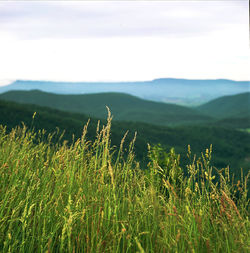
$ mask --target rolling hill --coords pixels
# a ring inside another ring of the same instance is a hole
[[[240,131],[218,127],[194,126],[185,126],[172,128],[163,126],[157,126],[143,123],[129,122],[112,122],[111,138],[113,145],[120,145],[120,141],[127,130],[129,130],[127,140],[131,140],[134,136],[134,132],[137,132],[137,137],[135,147],[137,158],[142,164],[147,162],[147,143],[154,144],[160,143],[167,149],[174,147],[181,156],[184,165],[186,161],[187,144],[191,144],[192,152],[198,154],[213,144],[213,164],[219,168],[227,166],[229,164],[234,172],[238,175],[241,165],[245,170],[249,169],[249,165],[246,160],[249,159],[250,147],[250,135]],[[83,126],[89,118],[83,114],[71,113],[34,105],[28,105],[2,101],[0,99],[0,124],[6,126],[9,132],[14,126],[21,125],[23,121],[29,128],[33,126],[35,130],[44,129],[49,133],[57,131],[58,126],[61,130],[65,130],[64,139],[71,142],[73,134],[77,138],[81,137]],[[97,119],[92,118],[88,128],[88,139],[93,140],[96,134]],[[59,137],[57,135],[53,137],[54,142],[57,142]],[[35,111],[36,113],[35,120],[31,119]],[[125,146],[130,142],[126,141]],[[101,120],[101,124],[105,122]]]
[[[199,110],[199,111],[209,116],[213,117],[222,118],[226,118],[230,117],[233,118],[237,118],[250,117],[250,92],[245,92],[247,93],[243,93],[231,96],[224,96],[211,101],[196,108]]]
[[[184,105],[196,105],[204,103],[216,98],[227,95],[231,95],[249,91],[250,85],[248,81],[237,81],[221,79],[213,80],[193,80],[169,78],[163,78],[150,81],[130,82],[63,82],[41,81],[18,80],[9,85],[0,87],[0,93],[2,93],[13,90],[31,90],[38,89],[42,91],[60,94],[84,94],[108,92],[125,93],[145,99],[160,102],[172,103]]]
[[[0,99],[10,101],[21,103],[35,104],[37,105],[50,107],[52,108],[70,112],[83,113],[92,117],[102,118],[106,118],[106,106],[108,106],[114,116],[114,120],[120,120],[142,122],[159,125],[167,125],[194,124],[207,122],[213,119],[209,116],[206,116],[194,109],[182,106],[144,100],[127,94],[119,93],[84,94],[80,95],[62,95],[49,93],[36,90],[30,91],[11,91],[1,94],[0,95]]]

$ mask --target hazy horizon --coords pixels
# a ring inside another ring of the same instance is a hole
[[[82,81],[73,81],[55,80],[48,80],[22,79],[17,79],[9,81],[4,84],[1,84],[0,82],[0,87],[9,85],[17,81],[28,82],[49,82],[54,83],[52,82],[69,83],[127,83],[132,82],[130,83],[143,82],[148,82],[160,79],[164,79],[183,80],[195,80],[210,81],[210,80],[214,81],[219,80],[217,81],[224,80],[225,80],[237,82],[250,82],[250,80],[236,80],[223,78],[209,79],[203,79],[201,78],[197,79],[191,78],[193,79],[184,78],[166,77],[159,77],[161,78],[156,78],[148,80],[123,80],[111,81],[107,80],[103,81],[90,81],[86,80]]]

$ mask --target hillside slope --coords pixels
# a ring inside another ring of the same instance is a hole
[[[114,116],[114,120],[121,120],[142,122],[159,125],[174,125],[188,123],[198,123],[210,121],[212,117],[205,116],[201,113],[193,109],[182,106],[171,104],[162,103],[144,100],[127,94],[119,93],[81,94],[83,95],[62,95],[43,92],[36,90],[31,91],[10,91],[0,95],[0,99],[10,101],[21,103],[26,103],[49,107],[65,111],[72,112],[83,113],[93,117],[102,118],[106,118],[106,106],[108,106]]]
[[[250,116],[250,92],[246,92],[246,93],[237,94],[237,95],[228,96],[224,96],[211,101],[196,108],[199,110],[199,111],[203,113],[212,117],[222,118],[233,117],[242,117]]]
[[[127,122],[112,122],[112,144],[118,146],[125,132],[129,130],[127,141],[133,138],[135,131],[137,134],[135,148],[137,159],[143,163],[147,162],[147,143],[154,144],[160,143],[169,150],[173,146],[177,152],[181,154],[183,159],[186,157],[187,147],[189,143],[194,153],[198,154],[213,144],[213,164],[220,168],[229,165],[233,168],[235,173],[238,173],[241,166],[245,169],[249,168],[246,162],[249,157],[250,149],[250,135],[236,130],[216,127],[187,126],[173,128],[161,126],[155,126],[143,123]],[[29,127],[33,127],[36,129],[44,129],[48,132],[55,132],[58,127],[62,130],[66,130],[63,138],[71,142],[73,134],[77,139],[81,136],[83,127],[86,123],[88,119],[85,115],[69,113],[38,106],[23,105],[11,102],[0,101],[0,124],[7,126],[8,130],[23,122]],[[96,133],[97,119],[91,119],[88,129],[88,139],[95,139]],[[35,111],[36,113],[35,120],[31,119]],[[54,141],[58,140],[55,136]],[[128,145],[128,141],[124,144]]]

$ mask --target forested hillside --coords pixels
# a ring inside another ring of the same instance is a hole
[[[250,135],[246,133],[237,130],[220,127],[192,126],[182,126],[173,128],[153,125],[136,122],[118,122],[112,121],[112,132],[111,139],[113,145],[119,146],[122,138],[126,131],[129,130],[128,140],[132,139],[136,131],[137,133],[135,148],[137,159],[143,163],[147,163],[147,143],[154,144],[160,143],[168,150],[174,147],[178,153],[182,154],[182,159],[185,163],[187,147],[190,144],[194,153],[198,153],[202,152],[212,144],[213,146],[213,156],[212,163],[216,166],[221,168],[230,165],[237,175],[242,165],[246,171],[248,167],[247,162],[249,158],[250,148]],[[82,114],[64,112],[53,109],[37,106],[23,105],[11,102],[0,101],[0,124],[6,125],[8,130],[24,122],[29,128],[34,127],[37,129],[45,129],[51,133],[57,131],[58,127],[61,131],[65,130],[64,138],[71,143],[73,134],[77,139],[81,136],[84,124],[88,121],[88,117]],[[90,139],[94,139],[96,135],[97,119],[91,118],[87,134]],[[58,141],[58,138],[54,137],[54,142]],[[36,114],[33,120],[34,111]],[[107,121],[103,120],[101,124]]]
[[[228,117],[233,118],[237,118],[250,117],[250,92],[246,92],[248,93],[244,93],[230,96],[224,96],[211,101],[202,105],[198,107],[198,110],[203,113],[212,117],[222,118],[226,118]]]
[[[43,92],[38,90],[34,90],[32,91],[11,91],[0,95],[0,99],[22,103],[37,104],[35,105],[45,106],[61,110],[72,112],[83,113],[92,117],[101,118],[106,118],[106,106],[108,106],[112,112],[115,120],[121,120],[142,122],[159,125],[172,125],[207,122],[212,118],[203,114],[193,109],[182,106],[171,104],[162,103],[144,100],[127,94],[119,93],[106,93],[82,95],[61,95]]]

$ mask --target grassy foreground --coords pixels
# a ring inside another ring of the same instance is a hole
[[[239,182],[233,182],[229,175],[228,168],[218,171],[210,166],[211,150],[207,150],[197,159],[188,151],[190,162],[185,168],[180,168],[178,155],[172,150],[167,154],[159,147],[149,148],[150,162],[147,169],[140,168],[140,164],[135,161],[133,151],[134,139],[131,143],[127,154],[123,155],[123,139],[119,148],[110,147],[110,133],[111,121],[109,117],[107,125],[102,128],[97,127],[97,136],[95,142],[89,142],[85,137],[88,127],[84,128],[82,138],[77,140],[70,147],[66,144],[54,146],[50,143],[51,135],[45,142],[43,132],[28,131],[25,127],[13,129],[8,135],[2,127],[0,131],[0,252],[249,252],[249,231],[247,188],[247,176],[243,176]]]

